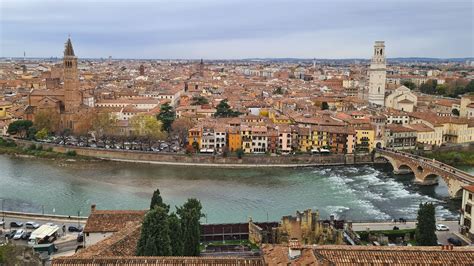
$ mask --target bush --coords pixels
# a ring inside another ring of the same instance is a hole
[[[66,155],[69,156],[76,156],[77,155],[76,151],[72,150],[70,150],[66,152]]]
[[[241,159],[242,159],[242,158],[244,154],[244,150],[240,148],[241,149],[237,149],[236,152],[238,158]]]
[[[48,152],[52,152],[53,150],[53,148],[51,147],[49,147],[45,150]]]
[[[43,150],[43,146],[42,145],[38,145],[36,148],[36,150],[41,151]]]
[[[28,148],[30,150],[36,150],[36,145],[34,144],[30,144]]]
[[[415,229],[402,229],[400,230],[382,230],[370,231],[371,236],[372,235],[384,235],[386,236],[392,241],[400,237],[404,237],[407,233],[410,234],[410,237],[413,238],[415,234]],[[360,231],[356,233],[358,233],[362,241],[369,241],[369,233],[366,231]]]
[[[0,138],[0,146],[5,147],[16,147],[16,143],[14,141],[7,139]]]

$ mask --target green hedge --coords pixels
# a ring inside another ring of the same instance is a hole
[[[371,236],[372,235],[378,235],[382,234],[386,236],[391,240],[394,240],[399,237],[403,237],[408,233],[409,233],[411,238],[414,238],[415,233],[415,229],[401,229],[399,230],[382,230],[370,231]],[[370,234],[366,231],[360,231],[356,233],[358,233],[362,241],[369,241],[368,236]]]

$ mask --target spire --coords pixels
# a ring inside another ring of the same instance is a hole
[[[68,37],[68,39],[65,45],[64,56],[75,56],[72,44],[70,37]]]

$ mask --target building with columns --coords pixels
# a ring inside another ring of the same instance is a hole
[[[385,98],[386,74],[386,65],[385,48],[384,41],[376,41],[374,47],[374,52],[371,63],[369,71],[369,93],[368,97],[369,103],[380,106],[384,106]]]

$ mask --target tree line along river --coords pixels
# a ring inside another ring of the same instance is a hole
[[[387,165],[382,167],[367,165],[305,168],[253,168],[229,169],[182,166],[170,166],[109,162],[78,162],[56,161],[32,158],[18,158],[0,154],[0,199],[4,200],[4,210],[35,212],[40,212],[70,215],[88,215],[91,204],[97,204],[98,209],[144,209],[148,207],[153,190],[159,187],[165,201],[173,206],[182,204],[187,198],[194,197],[200,199],[207,217],[202,221],[211,223],[244,222],[250,217],[258,221],[275,221],[286,215],[294,214],[296,210],[319,209],[322,218],[335,214],[338,218],[354,220],[382,220],[398,218],[414,219],[420,202],[430,201],[436,203],[437,217],[445,219],[456,218],[460,203],[456,200],[450,200],[446,186],[441,179],[439,185],[423,187],[416,185],[411,181],[413,175],[395,176]]]

